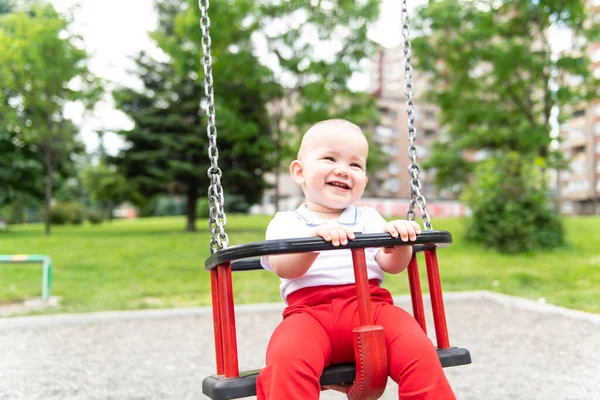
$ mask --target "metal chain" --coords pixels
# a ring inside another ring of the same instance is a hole
[[[207,134],[209,142],[208,153],[211,162],[211,166],[207,172],[210,182],[208,191],[209,207],[209,221],[208,226],[212,236],[210,244],[210,248],[211,254],[228,246],[228,237],[225,232],[226,218],[223,205],[224,201],[223,189],[221,183],[222,172],[218,165],[217,129],[215,119],[215,105],[212,70],[211,41],[209,30],[210,26],[210,19],[208,15],[209,4],[209,0],[199,0],[199,5],[201,13],[200,25],[202,32],[202,45],[204,54],[203,62],[205,77],[206,114],[208,119],[207,130]]]
[[[408,117],[408,132],[409,144],[408,153],[411,160],[408,170],[411,177],[410,185],[411,189],[409,208],[407,214],[407,219],[411,221],[415,220],[415,205],[419,208],[421,215],[423,224],[425,229],[429,230],[433,229],[429,215],[426,211],[426,201],[425,196],[421,194],[421,184],[419,180],[420,169],[417,163],[417,149],[415,145],[415,141],[417,137],[417,130],[414,123],[416,114],[415,105],[413,98],[413,88],[412,81],[413,71],[411,63],[411,53],[410,30],[408,18],[407,0],[403,0],[401,14],[402,20],[403,49],[405,60],[405,93],[407,101],[406,106]]]

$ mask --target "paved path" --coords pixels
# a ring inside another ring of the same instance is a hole
[[[0,399],[20,400],[53,399],[69,400],[74,399],[204,399],[200,386],[204,376],[214,373],[211,314],[207,308],[188,309],[70,315],[0,319]],[[459,400],[525,399],[530,400],[600,400],[600,315],[592,315],[487,292],[469,293],[450,293],[445,295],[451,340],[454,345],[470,348],[473,365],[445,369]],[[237,315],[241,369],[261,368],[269,335],[279,321],[282,307],[277,305],[238,306]],[[343,395],[333,392],[324,392],[321,399],[345,399]],[[396,399],[393,382],[387,389],[383,399]],[[408,309],[410,299],[404,297],[396,299],[399,305]]]

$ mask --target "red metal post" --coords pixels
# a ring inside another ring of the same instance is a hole
[[[425,250],[425,255],[427,267],[430,294],[438,349],[442,349],[450,347],[443,300],[442,293],[441,282],[436,252],[436,248]]]
[[[354,269],[360,325],[353,329],[356,372],[354,384],[349,388],[346,394],[349,400],[370,400],[380,398],[385,390],[388,374],[388,362],[387,351],[383,327],[373,325],[374,319],[371,303],[365,252],[363,248],[351,249]]]
[[[418,265],[416,256],[416,252],[412,257],[408,265],[408,274],[412,305],[414,317],[425,333],[427,332],[426,328],[426,324],[420,279],[418,269]]]
[[[223,340],[220,309],[219,298],[218,274],[216,268],[210,271],[211,283],[212,307],[215,344],[215,350],[217,374],[221,375],[224,373],[223,356]]]
[[[219,300],[221,325],[221,329],[223,337],[224,361],[224,373],[226,378],[239,377],[239,371],[237,349],[237,344],[233,296],[231,266],[230,262],[225,262],[217,266],[219,293]]]
[[[365,255],[365,252],[363,248],[356,248],[351,249],[355,276],[359,317],[361,326],[373,325],[373,315],[370,297],[370,293]]]

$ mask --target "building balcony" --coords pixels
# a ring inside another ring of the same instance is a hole
[[[588,190],[589,191],[582,191],[565,193],[561,193],[561,199],[564,200],[577,201],[590,200],[594,198],[594,196],[597,200],[600,196],[595,194]]]
[[[577,148],[586,147],[588,143],[587,137],[583,136],[572,136],[568,138],[562,143],[561,147],[564,148]]]
[[[415,121],[415,126],[421,131],[429,129],[439,131],[440,128],[438,122],[435,120],[419,119],[421,120],[417,119]]]

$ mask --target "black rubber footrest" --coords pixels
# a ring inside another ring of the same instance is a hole
[[[210,398],[214,400],[225,400],[242,398],[256,395],[256,380],[259,370],[254,370],[240,373],[240,377],[234,378],[226,378],[222,375],[213,375],[208,377],[203,380],[203,393]],[[340,364],[326,368],[321,377],[320,382],[322,386],[336,384],[350,383],[354,381],[355,375],[355,364]],[[440,361],[443,367],[449,367],[470,364],[471,360],[470,354],[468,350],[463,348],[451,347],[452,348],[437,350]]]

